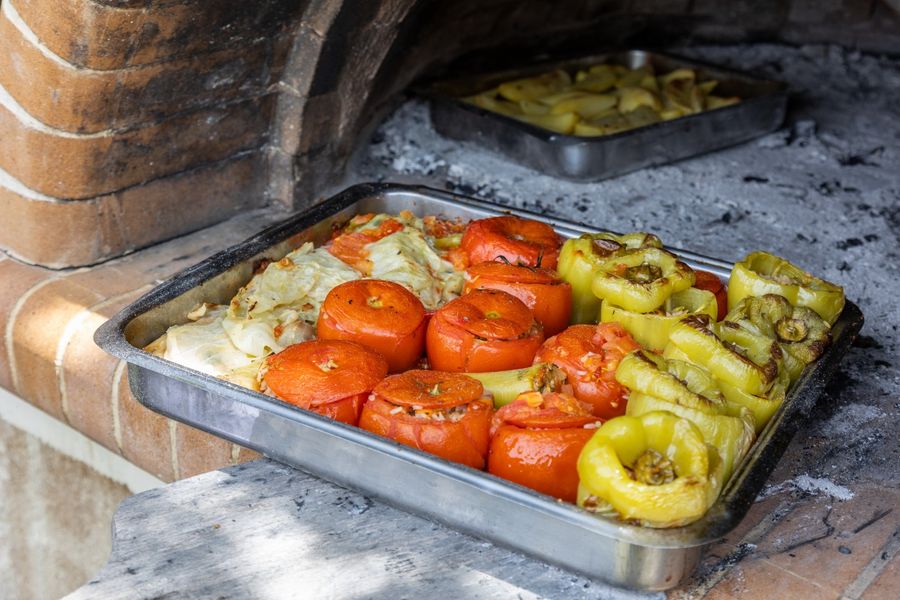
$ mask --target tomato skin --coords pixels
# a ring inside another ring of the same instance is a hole
[[[395,373],[410,369],[415,365],[424,352],[427,323],[425,310],[420,300],[405,288],[393,282],[377,280],[355,280],[338,285],[329,292],[322,305],[317,325],[317,335],[319,339],[336,339],[356,342],[380,353],[387,359],[390,372]],[[370,299],[377,299],[378,307],[372,305]]]
[[[465,294],[477,289],[493,289],[507,292],[520,300],[533,311],[536,319],[543,325],[545,336],[552,336],[565,329],[569,325],[572,309],[572,289],[570,284],[563,281],[554,271],[508,264],[496,261],[474,265],[467,270],[467,279],[464,289]]]
[[[392,439],[402,444],[428,452],[447,460],[463,464],[476,469],[484,469],[489,443],[489,432],[492,413],[490,401],[480,399],[466,404],[466,414],[458,421],[438,421],[422,417],[412,416],[403,411],[395,412],[398,406],[376,394],[364,405],[359,423],[360,427],[375,434]]]
[[[522,368],[530,365],[534,356],[544,339],[542,328],[526,305],[512,295],[496,290],[476,290],[449,303],[437,311],[429,322],[426,334],[426,349],[430,366],[435,370],[455,372],[484,372]]]
[[[627,390],[615,380],[615,370],[619,362],[628,352],[641,348],[622,327],[615,323],[602,323],[598,325],[574,325],[546,341],[535,356],[535,362],[551,362],[566,372],[576,398],[591,405],[593,414],[603,419],[607,419],[624,414],[627,402]]]
[[[363,403],[371,391],[387,374],[387,361],[379,354],[361,345],[346,341],[324,340],[315,340],[294,345],[268,358],[264,380],[270,392],[285,402],[356,426]]]
[[[511,425],[504,425],[498,428],[491,441],[488,463],[488,471],[497,476],[568,502],[575,502],[579,478],[576,467],[578,457],[583,447],[597,429],[573,428],[526,429]]]
[[[727,291],[725,286],[718,276],[710,272],[694,269],[695,278],[695,282],[693,287],[711,292],[716,296],[717,306],[717,320],[720,321],[724,319],[728,311]]]
[[[502,256],[510,263],[555,269],[561,245],[561,239],[551,226],[537,221],[513,216],[502,216],[471,221],[463,234],[460,248],[468,254],[470,265],[495,260]]]

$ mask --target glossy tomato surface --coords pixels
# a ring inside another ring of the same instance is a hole
[[[359,424],[361,428],[404,444],[477,469],[483,469],[488,449],[491,418],[493,413],[491,400],[482,396],[483,388],[480,382],[461,374],[418,370],[388,377],[373,390],[373,397],[364,405]]]
[[[381,355],[363,346],[351,342],[336,340],[316,340],[293,345],[267,359],[264,381],[269,391],[282,400],[300,407],[355,425],[359,415],[359,407],[372,389],[387,375],[388,363]]]
[[[486,372],[513,369],[529,366],[544,338],[541,324],[535,320],[533,312],[521,301],[508,293],[497,290],[476,290],[449,303],[435,312],[428,325],[426,336],[426,350],[431,367],[437,370],[456,372]]]
[[[695,279],[695,283],[693,287],[711,292],[715,295],[717,303],[717,320],[721,321],[726,315],[728,311],[727,292],[726,287],[719,277],[712,273],[705,271],[694,269]]]
[[[641,347],[618,323],[602,323],[598,325],[573,325],[556,336],[547,339],[535,356],[535,362],[551,362],[565,371],[576,398],[591,405],[593,414],[605,420],[625,413],[627,392],[615,379],[615,371],[621,359],[630,352]]]
[[[561,279],[555,271],[548,269],[509,264],[501,261],[490,261],[469,267],[466,272],[467,279],[463,293],[468,293],[477,289],[492,289],[507,292],[520,300],[534,312],[535,317],[543,326],[545,336],[555,335],[568,326],[572,310],[572,286]]]
[[[387,359],[390,372],[395,373],[412,368],[424,353],[426,325],[425,310],[419,298],[397,283],[381,280],[366,279],[347,282],[337,286],[329,292],[323,303],[317,324],[317,335],[319,339],[333,339],[354,341],[380,353]]]
[[[492,436],[487,469],[493,474],[543,493],[571,502],[575,502],[578,483],[577,460],[582,448],[596,430],[597,417],[592,415],[589,406],[566,394],[529,392],[521,396],[495,413],[492,426]]]
[[[513,216],[500,216],[470,222],[463,235],[460,247],[468,256],[471,265],[502,258],[511,263],[555,269],[562,241],[549,224]]]

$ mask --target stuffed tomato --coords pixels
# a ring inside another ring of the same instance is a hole
[[[266,368],[263,378],[267,392],[289,403],[333,419],[353,425],[358,423],[361,409],[372,389],[388,374],[388,363],[384,357],[370,349],[352,342],[337,340],[316,340],[293,345],[267,359]]]
[[[535,362],[548,362],[554,364],[565,372],[576,398],[591,405],[594,416],[606,419],[625,414],[627,390],[615,380],[616,369],[623,356],[641,347],[618,323],[602,323],[598,325],[573,325],[557,335],[547,339],[535,356]]]
[[[520,300],[534,312],[534,316],[543,326],[545,335],[549,336],[557,334],[568,326],[572,308],[572,290],[571,285],[563,281],[555,271],[545,268],[516,265],[503,261],[490,261],[471,266],[466,271],[467,278],[464,293],[479,289],[492,289],[507,292]]]
[[[543,329],[531,310],[521,301],[508,293],[497,290],[475,290],[443,306],[431,317],[426,334],[426,348],[430,366],[437,370],[455,372],[481,372],[500,371],[525,367],[530,365],[534,356],[544,339]]]
[[[581,450],[594,433],[598,423],[589,406],[566,394],[554,393],[527,392],[496,412],[493,419],[488,471],[495,475],[568,502],[575,502],[578,486],[577,460]]]
[[[491,399],[484,396],[482,383],[462,374],[422,370],[412,370],[401,374],[389,376],[375,387],[369,400],[363,408],[359,426],[371,432],[398,442],[477,469],[484,468],[488,448],[491,418],[493,413]]]
[[[472,221],[466,228],[459,247],[466,253],[469,263],[473,265],[502,258],[510,263],[541,267],[552,269],[556,268],[562,240],[549,224],[514,216],[501,216]]]
[[[317,323],[317,334],[320,339],[338,339],[354,341],[379,352],[387,359],[390,372],[397,373],[413,367],[424,353],[426,325],[425,310],[420,299],[396,282],[369,279],[351,281],[338,285],[329,292],[323,303]]]

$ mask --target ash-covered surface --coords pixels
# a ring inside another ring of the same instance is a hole
[[[793,96],[787,121],[781,130],[743,145],[665,166],[595,183],[575,183],[543,175],[473,145],[441,138],[431,127],[426,104],[413,99],[404,104],[377,130],[356,169],[357,180],[416,182],[617,231],[644,230],[656,232],[667,244],[734,261],[759,248],[790,259],[813,273],[843,285],[849,299],[859,304],[867,319],[862,335],[782,460],[761,497],[780,495],[795,503],[830,497],[839,505],[865,486],[900,486],[900,376],[898,344],[900,284],[900,61],[827,46],[742,45],[688,48],[674,53],[788,82]]]

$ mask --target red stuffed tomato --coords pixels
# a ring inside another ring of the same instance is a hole
[[[379,280],[355,280],[338,285],[330,291],[323,302],[317,325],[317,335],[319,339],[340,339],[357,342],[378,352],[387,359],[390,372],[395,373],[412,368],[424,353],[426,325],[425,310],[420,300],[405,288],[397,283]]]
[[[483,262],[470,267],[466,271],[467,279],[464,294],[477,289],[491,289],[504,291],[516,297],[528,306],[534,313],[535,318],[543,325],[545,336],[555,335],[567,327],[569,323],[572,309],[572,289],[570,284],[562,280],[554,270],[516,265],[500,261]]]
[[[468,255],[469,265],[504,258],[510,263],[555,269],[561,244],[561,239],[550,225],[536,221],[513,216],[502,216],[473,221],[468,225],[462,238],[460,248]]]
[[[550,362],[565,371],[576,398],[591,405],[593,414],[603,419],[607,419],[624,414],[626,406],[626,389],[615,380],[615,371],[622,358],[630,352],[641,347],[618,323],[602,323],[598,325],[573,325],[558,335],[547,339],[535,356],[535,362]]]
[[[412,370],[401,374],[389,376],[374,388],[371,399],[364,405],[359,424],[361,428],[404,444],[477,469],[483,469],[488,449],[491,417],[493,413],[491,400],[483,395],[482,383],[462,374],[422,370]]]
[[[728,311],[727,292],[725,286],[719,277],[712,273],[705,271],[694,269],[695,279],[694,288],[712,292],[716,296],[718,316],[717,320],[722,321],[725,317]]]
[[[267,359],[267,369],[264,375],[264,381],[270,393],[287,402],[330,418],[353,425],[357,424],[362,406],[373,388],[387,375],[388,363],[380,354],[361,345],[352,342],[336,340],[316,340],[293,345]]]
[[[456,372],[485,372],[506,370],[529,366],[544,338],[541,324],[535,320],[533,312],[520,300],[508,293],[497,290],[476,290],[450,302],[435,312],[428,325],[426,336],[426,346],[429,363],[436,370]]]
[[[575,502],[579,480],[576,466],[578,457],[583,447],[596,431],[597,417],[592,414],[589,406],[566,394],[527,392],[495,413],[492,424],[492,435],[487,470],[495,475],[568,502]]]

